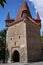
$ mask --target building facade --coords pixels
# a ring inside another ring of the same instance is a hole
[[[18,12],[16,18],[12,18],[11,20],[9,13],[7,14],[6,23],[6,27],[7,31],[6,36],[6,48],[8,52],[6,53],[7,57],[6,55],[7,59],[7,61],[10,62],[26,62],[35,61],[39,59],[40,59],[41,55],[41,41],[40,34],[41,22],[40,17],[37,11],[37,16],[34,20],[34,17],[33,19],[31,14],[30,11],[29,7],[27,3],[28,2],[23,2],[20,6],[18,10]]]

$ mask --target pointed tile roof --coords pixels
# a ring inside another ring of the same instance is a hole
[[[40,17],[38,12],[37,11],[37,15],[36,19],[39,20],[40,20]]]
[[[10,18],[10,13],[8,12],[6,19],[7,20],[11,19]]]
[[[28,8],[27,2],[23,2],[20,6],[18,10],[18,12],[16,18],[12,19],[14,18],[11,19],[10,16],[9,12],[8,12],[6,20],[6,26],[11,26],[19,22],[25,18],[21,15],[24,14],[25,14],[27,19],[37,25],[40,25],[41,21],[40,18],[38,11],[37,14],[37,18],[35,19],[32,18],[29,7]]]
[[[16,19],[20,19],[23,11],[26,10],[28,12],[28,16],[32,17],[30,11],[29,6],[28,8],[27,2],[23,2],[20,6],[18,10],[18,12],[16,18]]]

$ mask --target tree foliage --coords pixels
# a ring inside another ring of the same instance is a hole
[[[43,58],[43,34],[41,37],[41,41],[42,53],[42,60]]]
[[[3,8],[4,6],[4,5],[6,2],[6,0],[0,0],[0,4]]]
[[[41,44],[43,48],[43,34],[41,37]]]
[[[6,30],[5,29],[1,31],[0,32],[0,60],[3,60],[4,63],[5,58],[5,54],[6,42]]]

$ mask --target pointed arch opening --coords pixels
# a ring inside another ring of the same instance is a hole
[[[12,61],[15,62],[19,62],[20,60],[20,55],[18,51],[16,50],[15,50],[12,55]]]

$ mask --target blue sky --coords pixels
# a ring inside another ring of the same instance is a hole
[[[11,18],[15,18],[19,7],[22,2],[26,0],[5,0],[7,1],[7,5],[6,3],[4,8],[3,9],[0,4],[0,31],[1,30],[5,28],[5,20],[8,12],[10,12],[10,16]],[[37,16],[36,15],[36,10],[33,3],[32,2],[32,1],[27,0],[28,5],[29,5],[32,16],[33,17]]]

